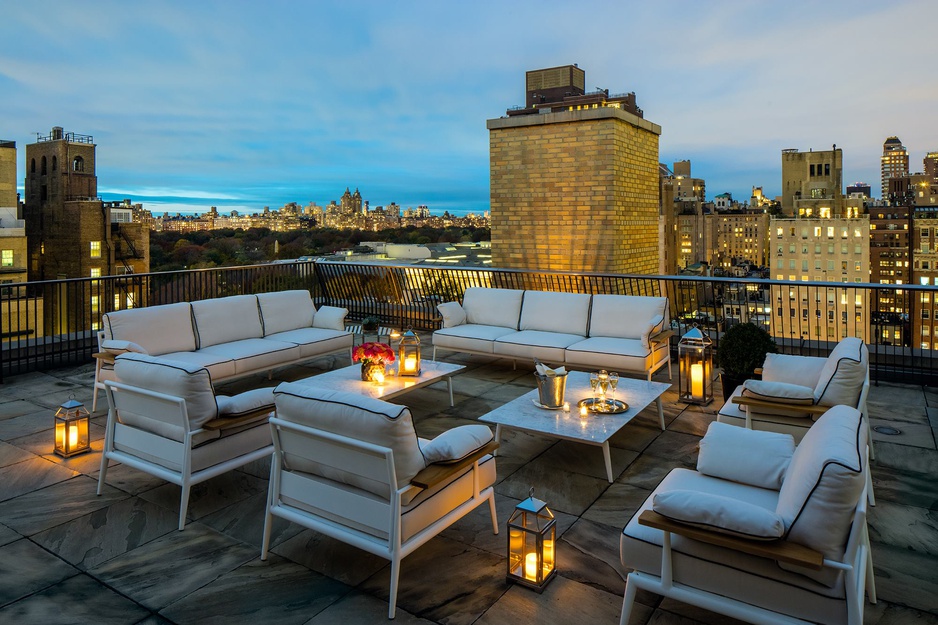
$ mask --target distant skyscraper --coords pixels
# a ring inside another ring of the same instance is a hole
[[[889,179],[907,176],[909,172],[909,157],[908,152],[897,136],[892,136],[887,138],[883,145],[883,154],[881,158],[881,190],[883,200],[888,200],[889,188]]]
[[[842,177],[843,158],[842,151],[834,146],[832,150],[800,152],[796,149],[786,149],[782,151],[782,213],[788,217],[840,216],[840,212],[843,194]]]
[[[938,151],[928,152],[923,161],[923,171],[928,178],[933,181],[938,181]]]
[[[642,118],[632,95],[623,99],[608,98],[608,92],[580,96],[574,90],[572,101],[564,95],[564,88],[578,86],[582,70],[573,66],[528,72],[526,95],[537,107],[508,111],[508,117],[487,120],[490,137],[492,263],[494,267],[652,274],[658,271],[658,139],[661,127]],[[557,81],[545,81],[538,89],[538,98],[531,96],[532,75],[557,73]]]

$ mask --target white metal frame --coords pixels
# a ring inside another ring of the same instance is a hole
[[[641,589],[757,625],[809,625],[815,621],[808,621],[719,594],[702,590],[673,580],[671,536],[671,531],[663,531],[661,555],[661,575],[657,576],[646,572],[634,571],[628,574],[619,625],[627,625],[637,591]],[[868,530],[866,519],[868,499],[865,486],[864,491],[858,499],[844,556],[842,561],[823,558],[823,567],[844,571],[847,619],[844,625],[863,625],[864,594],[868,592],[870,603],[876,604],[876,596]],[[867,459],[865,470],[869,472]]]
[[[274,449],[265,515],[261,560],[266,560],[270,541],[272,517],[276,516],[309,528],[373,554],[391,560],[391,574],[388,618],[393,619],[395,615],[401,560],[481,504],[488,500],[494,534],[498,533],[493,487],[479,489],[479,460],[471,464],[473,496],[407,540],[402,542],[402,497],[415,487],[409,484],[398,487],[392,449],[290,422],[275,417],[270,419]],[[310,478],[284,467],[286,457],[287,465],[291,455],[345,470],[353,467],[356,474],[388,485],[391,496],[384,501],[367,492],[356,493],[354,487],[339,488]],[[280,498],[284,494],[293,499],[308,502],[339,519],[345,519],[389,536],[385,540],[346,524],[284,503]]]
[[[105,381],[104,385],[109,407],[106,429],[104,451],[102,455],[97,491],[98,496],[102,493],[106,478],[109,460],[113,460],[180,486],[182,490],[181,497],[178,530],[184,530],[191,486],[269,455],[273,452],[273,445],[268,445],[245,454],[235,456],[194,473],[191,468],[192,437],[203,430],[190,430],[186,402],[184,398],[157,392],[112,381]],[[184,433],[184,440],[181,442],[120,422],[120,409],[125,409],[180,428]],[[180,470],[176,471],[114,447],[117,440],[137,448],[144,448],[151,455],[180,466]],[[213,444],[225,444],[221,441]]]

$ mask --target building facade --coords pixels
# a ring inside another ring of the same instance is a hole
[[[491,226],[493,267],[508,268],[652,274],[658,271],[658,148],[659,126],[617,107],[601,106],[586,109],[504,117],[487,121],[490,137]]]
[[[881,159],[881,171],[882,199],[893,201],[889,194],[889,180],[892,178],[900,178],[909,175],[909,157],[908,152],[897,136],[891,136],[886,139],[883,145],[883,153]]]
[[[795,149],[782,150],[782,214],[787,217],[830,217],[834,215],[824,213],[823,208],[842,197],[843,184],[842,179],[842,151],[834,146],[833,150],[801,152]]]

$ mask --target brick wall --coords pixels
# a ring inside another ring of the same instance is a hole
[[[587,110],[526,116],[490,120],[491,216],[493,266],[503,268],[655,274],[658,270],[658,125],[611,107]]]

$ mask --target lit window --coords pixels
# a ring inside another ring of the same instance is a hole
[[[14,263],[14,254],[12,249],[5,249],[0,252],[0,266],[5,267],[12,267]]]
[[[101,258],[101,241],[90,241],[90,254],[91,258]]]

